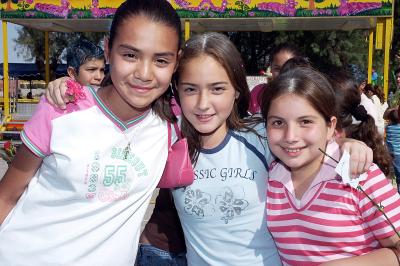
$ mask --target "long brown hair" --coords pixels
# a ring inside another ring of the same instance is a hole
[[[176,74],[176,80],[179,85],[179,75],[185,67],[188,62],[193,59],[203,55],[209,56],[221,64],[228,76],[232,85],[239,94],[234,103],[233,109],[226,121],[228,128],[234,130],[252,130],[249,124],[261,121],[261,119],[244,119],[248,114],[248,110],[250,98],[250,92],[248,86],[243,62],[240,54],[237,49],[227,36],[220,33],[210,32],[196,35],[195,35],[188,40],[181,55],[178,68]],[[193,163],[196,163],[202,145],[202,141],[200,136],[196,129],[191,125],[183,115],[181,129],[183,134],[188,140],[190,155]],[[179,96],[178,101],[179,104]]]
[[[344,72],[337,72],[332,74],[331,81],[335,91],[335,96],[337,104],[336,108],[337,112],[337,129],[342,130],[346,133],[346,137],[353,138],[362,141],[373,150],[373,162],[379,166],[383,173],[387,176],[391,173],[392,159],[387,148],[384,144],[384,141],[375,124],[374,118],[368,114],[365,108],[361,104],[361,96],[357,85],[352,77],[348,74]]]

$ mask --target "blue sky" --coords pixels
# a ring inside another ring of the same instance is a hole
[[[16,53],[16,49],[15,44],[16,43],[12,41],[17,37],[17,29],[22,26],[10,23],[7,23],[8,27],[8,56],[9,62],[14,63],[21,63],[28,62],[22,57],[18,57]],[[3,43],[2,41],[3,37],[2,32],[2,27],[0,27],[1,40],[0,45],[0,63],[3,63]]]

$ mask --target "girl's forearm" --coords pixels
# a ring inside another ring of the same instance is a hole
[[[11,202],[4,201],[4,200],[0,198],[0,225],[2,225],[5,219],[15,205],[17,201]]]
[[[388,266],[398,266],[399,262],[397,256],[395,252],[389,248],[381,248],[360,256],[343,259],[334,260],[332,261],[321,264],[321,266],[360,266],[358,265],[369,266],[383,265]]]
[[[16,204],[19,199],[25,190],[27,186],[37,170],[40,166],[42,162],[42,159],[32,154],[25,145],[21,145],[19,150],[13,161],[3,177],[0,181],[0,223],[2,223],[8,214]]]

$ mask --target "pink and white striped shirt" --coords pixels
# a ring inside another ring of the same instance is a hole
[[[320,171],[306,192],[300,200],[296,199],[290,172],[283,164],[277,163],[271,167],[267,193],[267,225],[275,241],[284,265],[317,265],[323,262],[338,259],[361,255],[380,247],[379,239],[383,239],[391,236],[395,233],[390,225],[383,216],[362,192],[342,183],[341,177],[337,175],[335,171],[336,163],[329,159],[325,159]],[[359,183],[366,193],[377,202],[383,204],[385,212],[398,231],[400,227],[400,196],[377,166],[373,165],[369,170],[367,179]],[[337,143],[329,144],[328,151],[335,159],[340,157]]]

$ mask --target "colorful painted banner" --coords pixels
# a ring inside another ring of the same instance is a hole
[[[392,0],[280,0],[169,0],[182,18],[232,18],[255,17],[326,17],[349,16],[392,16]],[[44,0],[40,1],[32,0],[1,0],[0,8],[1,10],[0,18],[7,19],[34,18],[38,18],[42,19],[47,18],[84,19],[94,18],[103,19],[111,19],[116,9],[124,0],[105,1],[107,0]]]

